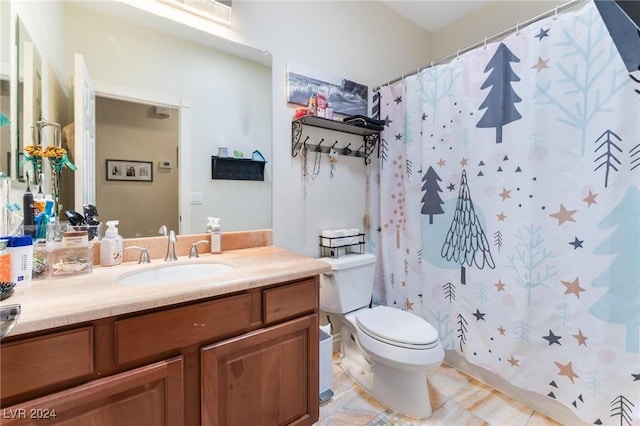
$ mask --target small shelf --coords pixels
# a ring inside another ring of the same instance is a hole
[[[212,156],[211,158],[212,170],[212,179],[241,180],[264,181],[264,173],[265,161],[258,161],[250,159]]]
[[[369,158],[378,144],[380,130],[376,130],[362,127],[352,124],[320,117],[312,116],[305,116],[292,121],[292,146],[291,151],[292,157],[296,157],[301,144],[305,144],[309,151],[328,153],[332,147],[341,155],[359,157],[364,158],[365,164],[370,164]],[[324,146],[321,145],[323,140],[316,144],[309,143],[301,141],[303,126],[308,126],[325,129],[338,132],[358,135],[362,136],[364,142],[360,148],[347,146],[338,147],[328,144]]]
[[[305,116],[294,120],[300,122],[300,124],[337,131],[364,136],[368,136],[378,134],[380,131],[357,126],[353,124],[346,123],[339,121],[313,116]]]
[[[363,233],[351,236],[333,237],[327,237],[319,236],[321,257],[331,257],[338,258],[341,254],[356,253],[360,254],[364,253],[365,243],[365,234]]]

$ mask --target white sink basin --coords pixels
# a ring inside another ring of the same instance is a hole
[[[196,264],[189,264],[169,265],[127,274],[116,279],[117,283],[126,285],[143,286],[151,286],[173,284],[178,285],[183,282],[209,278],[234,269],[231,265],[219,263],[198,263]]]

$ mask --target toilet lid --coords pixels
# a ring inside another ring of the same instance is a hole
[[[371,309],[367,309],[357,313],[356,322],[359,328],[368,335],[375,339],[398,346],[417,349],[426,349],[432,347],[439,339],[437,331],[425,320],[411,313],[398,309],[385,306],[378,306]]]

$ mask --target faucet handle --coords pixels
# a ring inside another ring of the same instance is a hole
[[[197,249],[197,245],[203,243],[209,243],[209,241],[205,240],[200,240],[192,244],[189,256],[189,258],[198,258],[199,256]]]
[[[167,236],[167,229],[166,225],[163,225],[159,228],[158,233],[163,236]]]
[[[141,264],[145,264],[150,263],[150,260],[148,252],[148,248],[144,247],[134,246],[130,246],[125,248],[125,250],[136,249],[141,250],[139,261],[138,263]]]

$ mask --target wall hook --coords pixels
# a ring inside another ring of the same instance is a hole
[[[361,157],[362,153],[361,155],[361,151],[364,147],[364,143],[360,148],[359,147],[355,154],[356,157]]]
[[[353,152],[351,151],[353,150],[349,149],[350,143],[348,143],[343,149],[344,156],[345,155],[349,155]]]
[[[324,141],[324,138],[322,138],[318,144],[316,148],[316,152],[321,152],[321,146]]]
[[[297,156],[299,151],[301,151],[304,146],[306,146],[306,143],[309,138],[309,136],[307,136],[302,144],[299,142],[294,146],[292,156],[294,158]],[[298,145],[300,145],[300,147],[298,150]]]
[[[334,150],[335,146],[337,145],[338,141],[336,140],[332,145],[330,149],[330,150]]]

